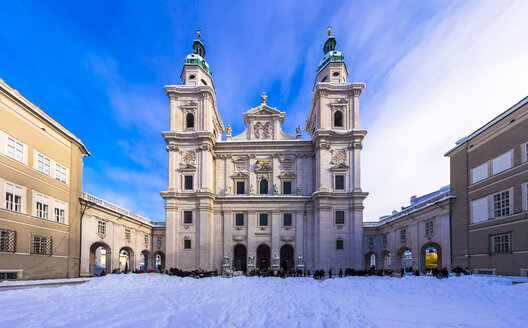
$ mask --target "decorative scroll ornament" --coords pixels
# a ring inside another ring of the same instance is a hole
[[[196,155],[194,151],[185,151],[182,156],[182,160],[184,164],[191,165],[195,165],[196,159]]]
[[[331,164],[346,164],[346,150],[334,150],[334,148],[331,152]]]

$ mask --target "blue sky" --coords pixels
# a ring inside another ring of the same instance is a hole
[[[158,193],[167,187],[167,155],[161,133],[168,129],[169,104],[163,85],[178,84],[184,58],[191,51],[196,29],[200,27],[216,89],[219,111],[225,125],[231,124],[235,136],[243,131],[242,113],[258,105],[262,91],[268,93],[268,104],[286,112],[285,131],[294,134],[296,125],[303,126],[309,111],[314,77],[326,36],[326,26],[331,23],[337,42],[337,49],[343,51],[349,72],[349,81],[365,82],[367,86],[360,99],[360,126],[370,131],[364,142],[362,162],[363,189],[371,193],[365,204],[365,220],[373,220],[408,203],[410,195],[427,193],[449,183],[449,162],[443,155],[458,139],[470,133],[528,94],[528,46],[526,42],[528,2],[516,1],[350,1],[316,1],[304,2],[282,1],[251,2],[189,1],[98,1],[4,1],[0,13],[0,77],[81,139],[93,155],[84,160],[84,190],[153,220],[164,220],[164,202]]]

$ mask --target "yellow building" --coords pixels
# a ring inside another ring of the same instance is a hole
[[[26,279],[78,277],[80,268],[81,207],[79,201],[82,190],[82,162],[84,156],[91,155],[79,139],[0,79],[0,193],[2,201],[0,203],[0,279]]]

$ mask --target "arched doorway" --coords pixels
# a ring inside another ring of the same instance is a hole
[[[402,257],[402,266],[407,272],[410,270],[412,270],[412,252],[409,250],[407,250],[403,252]]]
[[[441,246],[435,243],[428,243],[423,246],[420,253],[420,269],[422,272],[426,272],[434,268],[442,269],[443,265],[442,264],[442,253]]]
[[[112,272],[111,263],[111,250],[108,245],[103,243],[98,242],[91,245],[90,250],[89,271],[91,275],[100,275],[104,269],[106,274]]]
[[[134,255],[132,250],[128,247],[124,247],[120,249],[119,258],[119,267],[121,272],[128,272],[134,270]]]
[[[268,245],[262,244],[257,249],[257,262],[256,264],[258,268],[262,271],[263,270],[267,270],[271,265],[271,251]]]
[[[294,250],[292,246],[288,244],[286,244],[281,247],[280,252],[280,269],[288,271],[293,270],[295,265],[294,260]]]
[[[145,271],[149,270],[150,266],[149,264],[150,258],[150,253],[146,250],[145,250],[141,252],[140,257],[139,269],[141,270],[145,270]]]
[[[268,181],[266,179],[262,179],[260,182],[259,191],[260,194],[268,194]]]
[[[383,261],[382,268],[387,270],[392,268],[392,264],[391,253],[388,251],[384,251],[381,256]]]
[[[239,244],[235,246],[234,251],[233,270],[246,272],[247,262],[247,249],[244,245],[240,244]]]
[[[165,267],[165,256],[163,252],[156,252],[154,257],[155,259],[155,270],[158,271],[163,271]]]
[[[367,269],[367,270],[373,267],[377,268],[377,256],[375,252],[371,251],[366,254],[365,255],[364,262],[365,260],[365,269]]]

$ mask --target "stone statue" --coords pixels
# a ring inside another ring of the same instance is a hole
[[[297,194],[301,194],[302,190],[301,185],[298,185],[297,188]]]
[[[273,194],[276,195],[278,194],[278,188],[276,184],[274,184],[273,189]]]
[[[228,123],[228,125],[226,129],[226,135],[227,137],[231,137],[232,135],[232,129]]]
[[[223,258],[222,266],[229,266],[229,257],[228,255],[224,255]]]
[[[249,192],[250,190],[250,195],[254,195],[254,189],[253,185],[250,185],[250,189]]]
[[[261,104],[266,104],[267,98],[267,96],[264,91],[261,96]]]
[[[299,124],[296,128],[296,133],[297,135],[301,135],[301,128]]]

